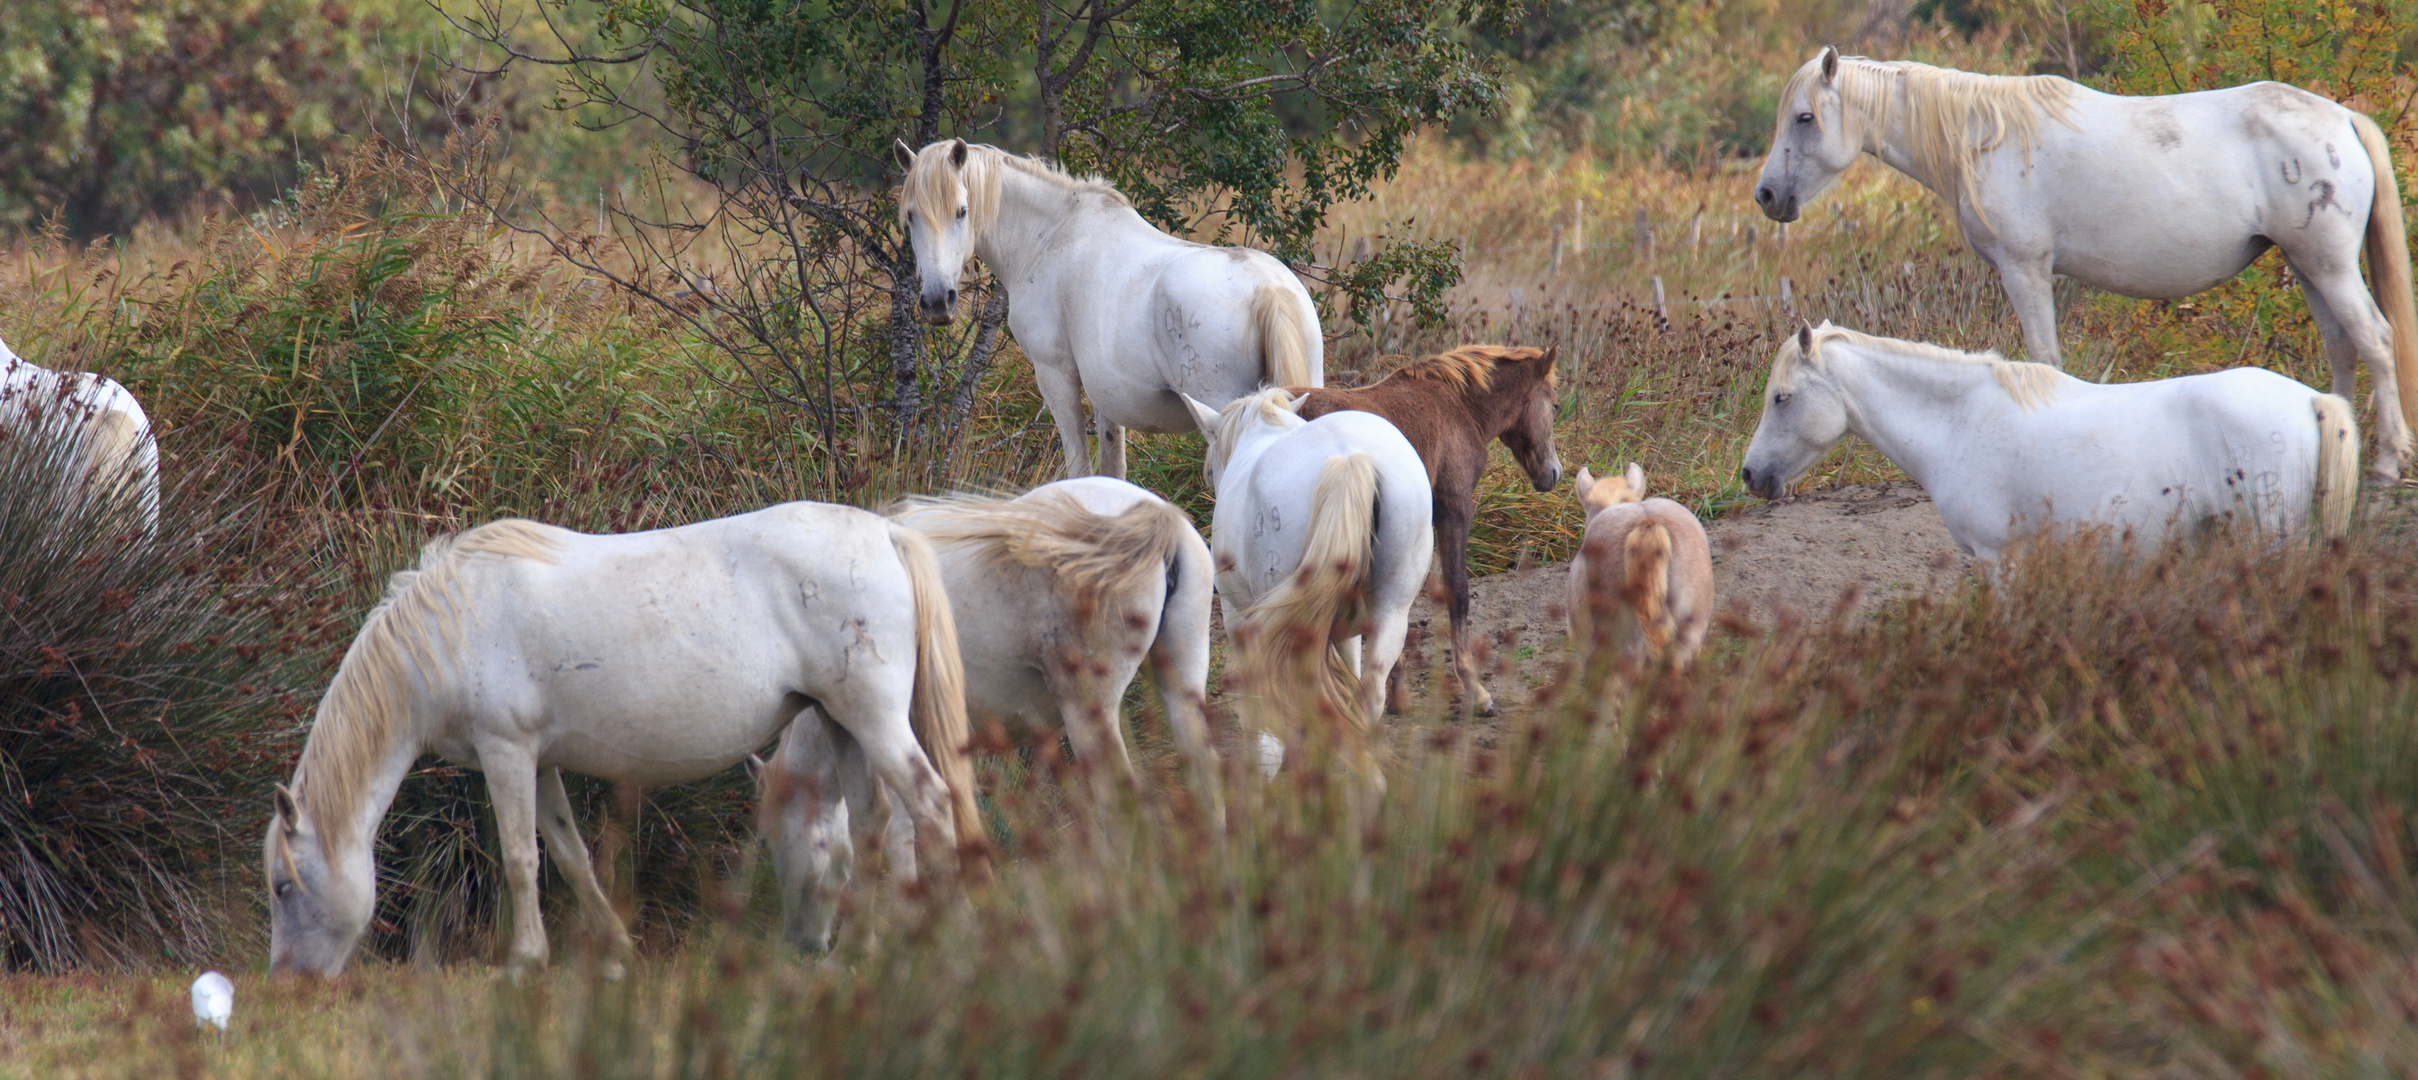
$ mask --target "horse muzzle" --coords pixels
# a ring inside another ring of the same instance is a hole
[[[1773,185],[1758,185],[1755,196],[1758,205],[1769,219],[1782,223],[1794,222],[1799,217],[1799,201],[1793,193],[1783,197]]]
[[[953,322],[958,291],[952,287],[943,294],[925,293],[919,299],[919,313],[926,322],[935,325],[946,325]]]
[[[1777,474],[1767,469],[1760,477],[1749,467],[1742,466],[1739,475],[1742,482],[1750,492],[1768,501],[1776,500],[1779,496],[1782,485],[1778,482]]]
[[[1557,460],[1549,466],[1541,475],[1531,477],[1537,492],[1550,492],[1558,486],[1562,477],[1562,469],[1560,464]]]

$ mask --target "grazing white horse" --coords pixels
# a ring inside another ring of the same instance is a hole
[[[934,323],[951,320],[966,259],[980,257],[1009,295],[1008,326],[1035,369],[1036,381],[1061,435],[1068,476],[1125,474],[1123,428],[1170,434],[1193,429],[1178,395],[1221,405],[1266,385],[1323,386],[1323,339],[1309,292],[1282,262],[1256,249],[1202,245],[1167,234],[1146,222],[1122,195],[1102,180],[1071,178],[1050,164],[954,139],[912,151],[901,142],[896,149],[906,171],[899,208],[918,262],[922,313]],[[1083,405],[1087,395],[1100,430],[1099,466],[1088,470]]]
[[[1406,436],[1373,412],[1338,411],[1307,422],[1296,414],[1300,401],[1278,386],[1232,402],[1221,411],[1185,398],[1209,444],[1204,465],[1216,499],[1211,536],[1221,608],[1234,650],[1243,714],[1259,726],[1302,726],[1320,718],[1336,726],[1334,743],[1371,781],[1381,783],[1366,731],[1380,716],[1389,674],[1403,651],[1411,605],[1425,581],[1433,558],[1432,494],[1423,462]]]
[[[1147,661],[1177,741],[1214,820],[1223,815],[1216,755],[1205,718],[1213,570],[1208,548],[1180,509],[1144,489],[1112,478],[1092,477],[1055,482],[1009,500],[968,496],[910,500],[892,518],[928,537],[936,550],[958,631],[969,717],[1029,738],[1064,729],[1089,771],[1095,805],[1105,802],[1114,771],[1130,784],[1136,781],[1121,729],[1122,696]],[[912,859],[912,829],[868,771],[852,738],[811,711],[790,728],[770,762],[750,761],[759,789],[759,826],[770,847],[791,942],[811,948],[829,938],[837,898],[852,876],[855,845],[886,817],[885,845],[894,864]]]
[[[2409,417],[2418,414],[2418,325],[2401,203],[2385,136],[2368,116],[2293,86],[2270,82],[2172,96],[2130,97],[2105,94],[2053,76],[2002,77],[1844,56],[1828,48],[1798,71],[1783,90],[1773,143],[1755,194],[1772,219],[1788,222],[1861,154],[1870,153],[1931,189],[1951,206],[1970,246],[1996,269],[2021,325],[2028,360],[2061,366],[2051,278],[2055,273],[2125,296],[2166,300],[2192,295],[2229,280],[2270,247],[2280,247],[2301,284],[2331,364],[2334,394],[2352,399],[2357,360],[2371,371],[2380,452],[2373,465],[2378,480],[2391,482],[2413,451]],[[2365,244],[2370,281],[2363,284],[2359,260]]]
[[[1088,477],[1051,483],[1009,500],[965,496],[912,500],[892,516],[927,537],[937,550],[959,632],[970,718],[994,721],[1027,738],[1063,727],[1079,758],[1135,779],[1122,734],[1121,703],[1128,686],[1147,661],[1180,749],[1204,783],[1215,784],[1216,758],[1205,720],[1213,572],[1209,549],[1182,510],[1153,493],[1119,479]]]
[[[1747,452],[1740,477],[1757,496],[1774,499],[1846,434],[1855,433],[1898,465],[1930,495],[1952,537],[1969,555],[1993,560],[2012,538],[2052,526],[2094,522],[2154,544],[2173,531],[2241,521],[2280,532],[2305,528],[2313,517],[2327,536],[2347,529],[2357,491],[2358,432],[2349,403],[2267,370],[2251,368],[2131,384],[2092,384],[2041,365],[1863,334],[1823,323],[1785,341],[1771,369],[1762,418]]]
[[[84,498],[106,497],[115,491],[132,500],[147,537],[156,536],[160,503],[158,451],[144,410],[129,391],[113,380],[95,374],[54,372],[17,356],[0,341],[0,432],[14,438],[38,433],[77,440],[66,463],[69,472],[64,489]]]
[[[514,904],[509,958],[515,970],[544,963],[547,952],[537,893],[539,832],[597,928],[626,951],[627,932],[598,886],[560,778],[561,770],[649,786],[694,781],[739,763],[816,707],[847,733],[873,775],[905,798],[919,837],[944,853],[961,837],[976,845],[984,834],[972,791],[957,639],[934,553],[915,532],[859,509],[793,502],[734,517],[639,534],[591,535],[520,520],[499,521],[426,546],[414,570],[398,573],[354,640],[321,704],[290,785],[280,785],[263,847],[270,893],[272,970],[337,974],[373,916],[375,831],[413,761],[428,751],[486,774]]]

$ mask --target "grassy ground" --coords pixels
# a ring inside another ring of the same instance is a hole
[[[2345,1075],[2411,1061],[2409,953],[2412,637],[2418,568],[2392,510],[2333,547],[2222,541],[2118,567],[2048,550],[1953,604],[1910,606],[1874,623],[1725,628],[1706,665],[1685,679],[1581,678],[1589,692],[1481,750],[1434,716],[1414,717],[1381,814],[1305,770],[1265,790],[1236,778],[1223,831],[1163,794],[1090,828],[1066,813],[1047,753],[992,758],[993,809],[1009,855],[995,886],[941,903],[867,890],[831,963],[765,955],[762,895],[726,910],[700,882],[733,872],[744,793],[734,781],[652,796],[632,820],[614,886],[637,909],[649,959],[622,985],[597,987],[576,959],[517,989],[462,961],[486,954],[495,917],[476,778],[432,767],[408,782],[383,854],[391,899],[363,966],[331,986],[263,981],[250,817],[188,838],[219,859],[224,926],[167,972],[8,977],[0,986],[0,1076],[793,1075],[803,1072],[1004,1075]],[[121,255],[30,247],[7,260],[0,309],[18,350],[101,367],[145,391],[180,463],[225,459],[258,494],[233,576],[288,570],[285,656],[237,706],[251,729],[221,779],[234,806],[292,760],[305,707],[379,580],[427,533],[518,512],[589,528],[644,528],[803,495],[876,503],[930,475],[1019,484],[1054,472],[1055,448],[1019,359],[1004,356],[977,421],[942,462],[909,459],[837,493],[818,444],[654,320],[448,213],[433,191],[401,187],[365,204],[334,195],[279,222],[152,237]],[[1560,437],[1568,466],[1642,461],[1660,488],[1711,514],[1742,499],[1732,481],[1777,337],[1805,318],[1973,348],[2017,345],[2002,296],[1923,194],[1880,169],[1856,170],[1783,239],[1748,207],[1746,174],[1461,162],[1423,149],[1365,214],[1335,224],[1336,259],[1381,218],[1468,240],[1470,272],[1446,327],[1381,326],[1333,342],[1331,370],[1373,377],[1404,355],[1472,339],[1561,344],[1568,395]],[[2258,362],[2323,383],[2307,315],[2268,265],[2189,305],[2066,296],[2068,370],[2122,380]],[[1488,478],[1474,558],[1485,569],[1565,555],[1577,530],[1567,493],[1529,494],[1508,465]],[[189,1037],[182,988],[204,962],[238,975],[237,1029],[223,1044]],[[1202,508],[1196,437],[1138,439],[1134,478]],[[1847,447],[1811,483],[1891,476],[1869,450]],[[893,450],[867,437],[847,452],[880,462]],[[579,793],[601,821],[610,793]],[[1649,306],[1661,278],[1669,326]]]

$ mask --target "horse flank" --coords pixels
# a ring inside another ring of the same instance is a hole
[[[424,546],[413,569],[393,573],[384,597],[370,611],[323,698],[294,774],[296,795],[324,845],[336,852],[356,839],[345,826],[358,809],[362,793],[408,723],[406,705],[414,672],[429,679],[449,661],[461,635],[461,573],[475,561],[491,562],[518,558],[554,563],[561,544],[555,528],[526,520],[505,518],[454,536],[434,538]]]
[[[1872,136],[1859,122],[1887,133],[1895,117],[1900,88],[1907,109],[1904,145],[1924,181],[1957,207],[1970,207],[1979,216],[1973,168],[1978,155],[2010,144],[2030,160],[2041,117],[2072,126],[2068,116],[2075,84],[2059,76],[2000,76],[1946,69],[1910,61],[1876,61],[1861,57],[1840,57],[1837,80],[1847,138],[1871,148]],[[1822,74],[1817,60],[1798,69],[1781,98],[1788,102]]]
[[[1089,192],[1104,195],[1125,206],[1131,202],[1109,182],[1096,177],[1076,177],[1054,163],[1021,157],[987,144],[966,144],[965,165],[953,169],[948,162],[954,144],[939,141],[917,152],[912,166],[902,181],[899,212],[902,228],[909,213],[921,206],[947,206],[953,201],[950,181],[962,181],[967,193],[969,234],[980,238],[996,220],[1001,200],[1001,170],[1008,169],[1047,180],[1070,194]]]
[[[1946,364],[1988,365],[1998,386],[2023,410],[2045,407],[2054,401],[2062,372],[2050,365],[2007,360],[1994,351],[1967,352],[1927,343],[1880,337],[1826,323],[1809,331],[1814,363],[1824,343],[1840,340],[1854,346]],[[1784,392],[1794,387],[1799,365],[1808,362],[1807,350],[1801,346],[1799,336],[1784,340],[1770,376],[1769,386],[1773,392]]]
[[[1106,599],[1132,593],[1145,578],[1163,579],[1183,532],[1192,526],[1179,510],[1164,501],[1138,502],[1114,516],[1094,512],[1061,491],[1040,497],[1004,498],[964,495],[911,499],[891,513],[942,548],[973,547],[990,560],[1053,571],[1060,594],[1080,613],[1095,620],[1111,617]]]

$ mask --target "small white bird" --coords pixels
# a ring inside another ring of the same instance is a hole
[[[1281,768],[1286,755],[1286,748],[1280,739],[1266,732],[1258,732],[1258,762],[1264,780],[1273,780]]]
[[[211,1025],[223,1032],[227,1029],[233,1002],[233,988],[229,979],[217,970],[204,972],[194,983],[191,990],[192,1005],[197,1026]]]

